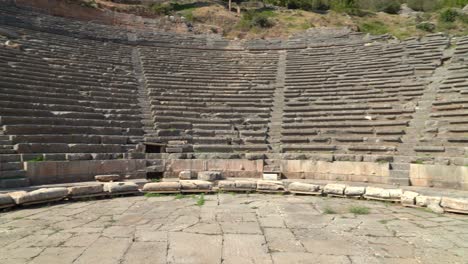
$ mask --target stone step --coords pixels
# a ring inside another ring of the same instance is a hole
[[[0,154],[13,154],[17,153],[15,150],[11,149],[6,149],[0,148]]]
[[[16,178],[26,177],[26,171],[22,170],[11,170],[6,171],[0,171],[1,172],[0,177],[0,179],[15,178]]]
[[[405,171],[409,171],[410,167],[410,164],[408,163],[391,163],[390,165],[392,170],[398,170]]]
[[[20,162],[21,160],[21,155],[17,154],[4,154],[0,155],[0,163],[5,162]]]
[[[23,168],[23,163],[21,162],[10,162],[6,163],[1,163],[0,166],[0,171],[5,171],[18,170],[22,170]]]
[[[4,189],[13,188],[27,187],[30,186],[29,179],[27,178],[13,178],[11,179],[0,179],[0,188]]]

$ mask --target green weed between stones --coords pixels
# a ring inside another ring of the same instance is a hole
[[[203,206],[205,203],[205,198],[203,192],[199,197],[196,203],[197,206]]]
[[[326,214],[336,214],[336,211],[333,209],[329,207],[325,207],[323,213]]]
[[[366,215],[370,213],[370,209],[368,207],[362,206],[352,206],[349,210],[349,212],[354,214],[357,215]]]

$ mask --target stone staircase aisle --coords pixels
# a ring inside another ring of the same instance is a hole
[[[4,130],[0,126],[0,188],[13,188],[29,186],[29,181],[26,177],[26,173],[23,169],[23,163],[21,159],[21,155],[17,153],[14,149],[13,143],[8,135],[4,135]]]
[[[279,51],[279,55],[276,82],[276,88],[274,94],[274,99],[272,109],[270,122],[268,132],[268,136],[267,140],[271,151],[275,153],[281,153],[281,133],[283,116],[284,100],[285,70],[286,72],[286,51]]]
[[[431,77],[425,78],[429,83],[423,95],[419,101],[405,134],[402,137],[403,144],[397,148],[400,155],[396,156],[394,162],[390,164],[391,168],[390,173],[390,179],[392,184],[405,186],[410,185],[410,177],[409,173],[410,169],[410,161],[412,160],[412,156],[416,156],[415,147],[427,149],[428,151],[437,147],[437,142],[431,141],[431,146],[427,146],[424,143],[424,137],[428,136],[431,132],[430,122],[431,118],[431,110],[433,102],[436,100],[438,87],[440,86],[447,74],[448,65],[450,64],[453,51],[453,49],[446,49],[444,52],[444,58],[438,68],[436,68]]]
[[[151,108],[151,104],[149,100],[149,96],[147,86],[147,82],[142,63],[141,58],[141,54],[139,48],[135,47],[132,51],[132,61],[136,78],[138,82],[138,103],[141,110],[141,122],[143,126],[144,135],[139,142],[147,142],[151,141],[151,137],[155,136],[154,122],[152,113]],[[146,164],[146,172],[145,170],[146,177],[153,177],[160,174],[164,171],[164,161],[162,158],[162,154],[152,153],[145,154]]]
[[[135,47],[132,51],[132,61],[136,78],[138,82],[138,103],[140,107],[141,111],[141,115],[142,119],[141,120],[143,127],[144,132],[146,137],[154,132],[154,123],[151,110],[151,105],[149,99],[148,91],[146,87],[146,79],[142,65],[139,48]],[[140,141],[144,141],[143,137]]]

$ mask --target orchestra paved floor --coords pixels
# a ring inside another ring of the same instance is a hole
[[[0,263],[154,263],[302,263],[468,263],[468,216],[452,214],[439,215],[422,209],[406,208],[395,204],[347,199],[306,196],[221,193],[201,197],[197,195],[148,197],[133,196],[110,199],[60,203],[43,206],[28,207],[0,213]]]

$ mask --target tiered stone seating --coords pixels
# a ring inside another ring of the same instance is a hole
[[[5,135],[9,135],[17,153],[26,154],[22,160],[32,159],[38,155],[46,154],[45,160],[104,159],[120,158],[131,149],[135,148],[135,144],[143,135],[140,113],[136,98],[136,83],[130,57],[130,49],[124,46],[72,38],[10,27],[9,29],[25,36],[15,41],[21,45],[21,49],[0,48],[0,70],[2,74],[0,78],[0,119]]]
[[[184,35],[168,32],[164,32],[162,21],[150,20],[145,22],[146,27],[129,27],[125,28],[116,26],[107,25],[91,22],[85,22],[59,17],[51,16],[46,14],[33,11],[25,7],[19,7],[3,3],[0,3],[0,22],[1,24],[47,32],[57,34],[95,40],[110,41],[121,43],[138,43],[148,45],[168,46],[199,47],[204,47],[208,46],[217,47],[225,47],[228,43],[224,40],[213,40],[209,43],[206,35]]]
[[[161,142],[182,141],[175,144],[179,147],[168,148],[169,152],[182,152],[191,151],[191,143],[195,152],[267,151],[266,135],[272,103],[272,97],[276,75],[277,52],[254,52],[186,49],[142,48],[141,53],[154,116],[155,126],[154,134],[147,135],[147,141],[157,141]]]
[[[417,69],[434,70],[436,61],[440,62],[443,48],[447,40],[441,37],[434,37],[423,43],[410,41],[401,44],[369,43],[352,42],[347,45],[337,45],[319,46],[307,49],[288,51],[286,75],[285,106],[283,117],[282,141],[284,152],[296,151],[338,153],[380,153],[395,154],[402,142],[402,138],[415,110],[419,98],[423,95],[427,83],[420,75]]]
[[[448,65],[435,82],[438,83],[435,96],[435,100],[433,101],[429,119],[426,123],[426,128],[424,132],[425,137],[420,139],[420,145],[432,145],[435,152],[431,155],[460,156],[464,155],[464,148],[468,147],[468,37],[462,37],[456,43],[456,47],[452,58]]]

